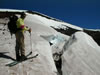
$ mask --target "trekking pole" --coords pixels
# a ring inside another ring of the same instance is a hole
[[[30,43],[31,53],[32,51],[32,42],[31,35],[31,31],[30,34]]]
[[[32,54],[32,43],[31,32],[30,33],[30,44],[31,52]],[[33,60],[34,59],[30,60],[33,61]],[[32,56],[33,55],[31,55],[31,56]]]

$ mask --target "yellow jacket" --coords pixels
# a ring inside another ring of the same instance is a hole
[[[23,32],[29,30],[29,28],[25,27],[24,23],[24,19],[20,18],[19,18],[16,23],[17,24],[17,28],[21,28],[22,30],[21,31]]]

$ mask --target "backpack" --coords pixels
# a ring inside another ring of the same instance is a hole
[[[10,32],[11,36],[13,35],[11,34],[15,34],[18,30],[16,23],[16,22],[18,19],[19,18],[15,15],[11,15],[13,16],[10,16],[8,24],[8,28]]]

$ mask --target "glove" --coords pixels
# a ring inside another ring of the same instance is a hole
[[[30,34],[32,30],[31,29],[30,27],[28,31],[29,31],[29,32]]]

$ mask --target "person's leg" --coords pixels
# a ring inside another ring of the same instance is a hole
[[[23,60],[27,59],[25,56],[25,48],[24,37],[24,33],[21,32],[20,39],[20,46],[21,58]]]
[[[19,37],[18,33],[15,34],[16,38],[16,46],[15,46],[16,58],[17,61],[20,61],[20,51],[19,53],[20,46],[19,41]]]

